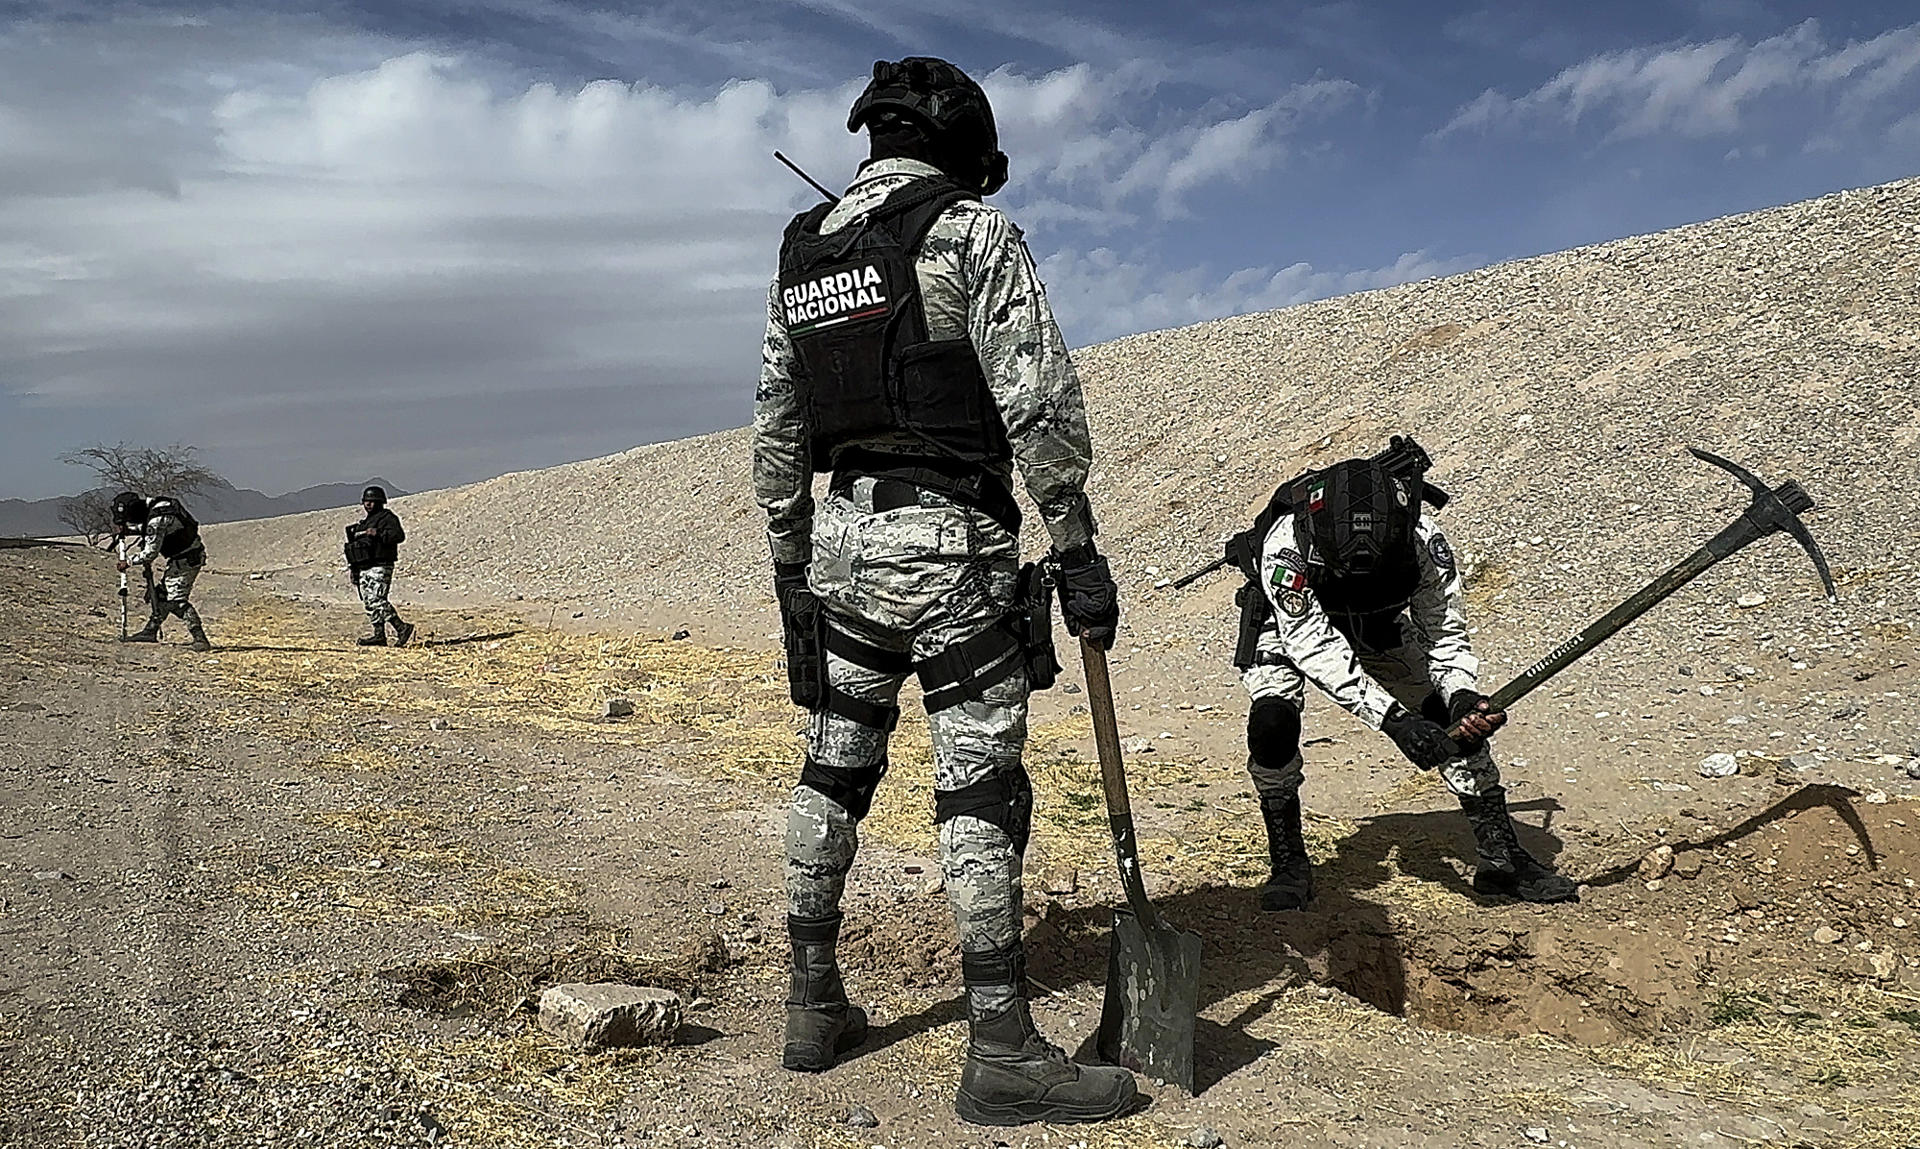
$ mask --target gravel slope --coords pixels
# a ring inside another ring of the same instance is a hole
[[[1916,545],[1910,510],[1919,491],[1920,328],[1912,304],[1920,283],[1920,178],[1400,287],[1123,339],[1080,351],[1098,447],[1092,494],[1135,620],[1149,633],[1195,608],[1216,612],[1224,584],[1176,599],[1152,593],[1159,580],[1205,560],[1278,481],[1305,466],[1376,448],[1391,431],[1413,430],[1439,461],[1435,479],[1456,489],[1458,540],[1506,565],[1514,610],[1552,615],[1600,601],[1718,526],[1738,500],[1726,477],[1683,456],[1684,445],[1707,445],[1774,480],[1798,477],[1822,504],[1812,517],[1837,569],[1859,581],[1846,621],[1869,622],[1881,593],[1910,608]],[[768,605],[762,519],[748,489],[748,433],[743,428],[397,500],[409,529],[405,577],[414,584],[478,594],[725,610]],[[344,510],[210,529],[217,565],[260,569],[335,562]],[[1744,579],[1806,591],[1800,562],[1780,551],[1747,569]]]

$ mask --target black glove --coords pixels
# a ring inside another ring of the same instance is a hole
[[[1454,693],[1448,704],[1449,724],[1456,724],[1463,718],[1477,709],[1480,703],[1487,700],[1487,696],[1470,689],[1463,689]]]
[[[1456,725],[1470,715],[1485,714],[1478,709],[1481,704],[1488,701],[1487,697],[1469,688],[1455,693],[1448,704],[1449,726]],[[1464,732],[1455,739],[1459,750],[1463,754],[1472,752],[1485,742],[1486,737]],[[1499,722],[1493,723],[1496,727],[1504,723],[1504,715]]]
[[[1061,613],[1069,633],[1083,638],[1102,650],[1110,650],[1114,642],[1119,614],[1117,590],[1106,559],[1098,553],[1089,541],[1063,552],[1056,552],[1053,557],[1059,586]]]
[[[819,603],[808,587],[805,562],[775,564],[775,593],[781,615],[791,699],[797,705],[810,710],[818,706],[821,698],[825,666],[819,632]]]
[[[1381,729],[1396,745],[1407,759],[1422,770],[1435,769],[1447,761],[1460,756],[1460,749],[1447,734],[1446,728],[1414,713],[1396,703],[1385,716]]]

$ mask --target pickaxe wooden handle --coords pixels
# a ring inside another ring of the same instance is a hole
[[[1729,471],[1754,491],[1752,503],[1743,514],[1694,553],[1556,648],[1491,695],[1487,703],[1491,711],[1503,711],[1721,560],[1760,539],[1782,530],[1792,535],[1808,553],[1826,589],[1829,602],[1838,598],[1825,558],[1798,514],[1813,507],[1813,499],[1792,479],[1772,489],[1753,474],[1729,460],[1698,448],[1687,448],[1692,455]],[[1463,730],[1457,722],[1447,732],[1458,740]]]

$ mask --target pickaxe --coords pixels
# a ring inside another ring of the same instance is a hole
[[[1753,490],[1755,496],[1745,512],[1698,550],[1574,636],[1568,639],[1489,697],[1488,709],[1503,711],[1712,566],[1746,546],[1778,531],[1786,531],[1808,552],[1825,587],[1829,602],[1838,598],[1826,560],[1798,514],[1815,506],[1811,497],[1792,479],[1772,489],[1742,467],[1710,452],[1689,447],[1691,455],[1727,470]],[[1449,728],[1449,735],[1459,741],[1463,729],[1458,722]]]

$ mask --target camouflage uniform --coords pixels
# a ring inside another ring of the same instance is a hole
[[[1415,528],[1420,580],[1411,602],[1398,620],[1399,641],[1378,649],[1362,648],[1335,627],[1306,581],[1307,570],[1295,529],[1296,516],[1284,515],[1269,532],[1262,546],[1260,580],[1273,608],[1272,618],[1259,637],[1255,665],[1241,672],[1243,683],[1254,700],[1280,699],[1297,713],[1304,707],[1304,686],[1309,680],[1337,704],[1377,731],[1395,701],[1416,714],[1435,691],[1445,703],[1458,691],[1476,689],[1478,661],[1471,648],[1460,603],[1460,579],[1453,553],[1436,524],[1423,514]],[[1438,769],[1447,786],[1457,795],[1476,796],[1499,784],[1500,776],[1484,741],[1467,756],[1448,761]],[[1304,774],[1297,744],[1291,760],[1279,765],[1252,760],[1249,769],[1262,797],[1285,797],[1297,792]]]
[[[982,511],[922,490],[915,505],[875,509],[873,479],[859,478],[815,507],[808,433],[793,379],[795,361],[776,282],[771,292],[755,421],[754,478],[757,499],[769,515],[769,539],[775,563],[807,563],[807,581],[835,629],[883,654],[875,670],[828,652],[827,685],[872,709],[864,722],[821,708],[813,713],[808,752],[813,764],[856,781],[842,802],[805,783],[794,790],[787,835],[790,914],[799,919],[835,915],[857,846],[857,825],[886,766],[887,738],[897,711],[895,699],[909,666],[993,627],[1015,607],[1018,551],[1015,534]],[[918,250],[915,265],[930,340],[970,338],[1007,431],[1011,452],[1057,550],[1089,542],[1097,530],[1083,489],[1092,456],[1080,384],[1019,232],[995,207],[964,199],[939,215]],[[963,812],[941,820],[941,862],[964,954],[1001,952],[1019,943],[1024,823],[1008,828]],[[1031,801],[1021,760],[1026,734],[1028,676],[1018,668],[974,697],[930,714],[937,791],[948,798],[981,784],[1004,784]],[[838,230],[910,181],[940,174],[930,165],[906,158],[870,162],[821,225],[823,235]]]
[[[382,627],[391,622],[396,624],[400,621],[397,613],[388,600],[394,569],[391,565],[376,565],[359,570],[356,577],[356,583],[359,595],[371,624],[376,627]]]
[[[198,642],[206,642],[201,618],[189,601],[190,591],[206,563],[205,545],[197,541],[188,550],[167,560],[163,573],[154,579],[150,618],[145,630],[157,634],[166,615],[170,613],[186,622],[191,636]],[[168,536],[187,527],[184,521],[163,511],[151,515],[142,526],[136,549],[128,554],[125,560],[129,566],[150,566],[162,556],[161,547]]]

